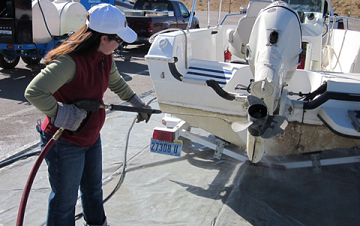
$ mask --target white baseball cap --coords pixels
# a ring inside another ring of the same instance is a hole
[[[127,43],[131,43],[135,41],[137,37],[137,35],[131,28],[127,26],[126,18],[124,14],[120,10],[114,6],[110,4],[105,3],[101,3],[94,6],[90,8],[88,12],[89,14],[89,20],[86,21],[87,27],[95,31],[105,34],[116,34]]]

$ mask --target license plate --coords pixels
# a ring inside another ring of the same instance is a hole
[[[175,156],[180,156],[182,148],[182,142],[181,140],[177,140],[173,142],[169,142],[157,140],[155,139],[151,139],[150,151],[152,152],[170,155]]]

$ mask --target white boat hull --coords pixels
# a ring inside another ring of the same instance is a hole
[[[337,148],[349,148],[360,146],[360,132],[353,126],[354,122],[348,117],[348,111],[360,111],[360,74],[355,73],[360,64],[359,50],[351,50],[352,58],[348,60],[352,66],[344,67],[339,72],[340,65],[345,65],[343,58],[339,59],[347,50],[336,47],[331,47],[329,42],[327,48],[332,49],[337,63],[333,64],[334,58],[325,61],[330,55],[323,54],[321,29],[319,33],[307,31],[309,24],[302,24],[303,34],[302,43],[307,45],[304,69],[294,70],[294,58],[299,50],[297,45],[293,52],[279,48],[284,53],[278,57],[278,71],[274,69],[272,61],[269,67],[275,73],[268,79],[262,70],[262,76],[255,76],[257,64],[250,61],[250,65],[238,62],[246,62],[239,56],[233,56],[232,62],[225,62],[224,50],[233,48],[229,36],[237,26],[224,25],[211,28],[166,33],[158,36],[145,57],[148,63],[150,73],[161,110],[182,119],[192,126],[201,128],[230,143],[247,149],[249,158],[255,162],[259,161],[262,155],[280,155],[313,152]],[[245,128],[255,124],[249,120],[248,110],[251,104],[250,96],[263,100],[268,110],[269,118],[267,127],[277,132],[270,133],[262,132],[254,135],[249,129],[234,131],[233,124],[246,124]],[[261,52],[261,45],[257,45],[252,54],[252,61],[262,63],[266,66],[266,59],[258,62],[256,52]],[[268,87],[277,90],[274,95],[261,94]],[[275,117],[281,117],[285,119],[281,125],[269,124],[274,122]],[[349,32],[352,38],[360,37],[360,32]],[[319,70],[329,65],[333,67],[331,71]],[[253,79],[263,86],[255,87]],[[310,97],[314,93],[314,97],[304,101],[303,97]],[[281,32],[281,28],[272,28],[273,31]],[[286,59],[286,54],[291,55],[291,60]],[[262,54],[261,57],[267,55],[271,58],[273,54]],[[272,45],[281,45],[284,43],[275,43]],[[259,91],[254,92],[255,88]]]

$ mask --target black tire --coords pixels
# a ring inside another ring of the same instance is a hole
[[[35,65],[39,64],[42,58],[28,57],[23,57],[22,55],[21,59],[28,65]]]
[[[19,56],[11,58],[8,58],[1,54],[0,55],[0,67],[2,67],[4,69],[11,69],[15,67],[18,63],[20,59],[20,57]]]

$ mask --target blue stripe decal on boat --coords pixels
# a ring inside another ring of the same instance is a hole
[[[216,70],[203,68],[195,67],[190,66],[189,69],[199,70],[204,71],[215,72],[215,73],[230,74],[231,76],[232,72],[230,71],[228,71]]]

